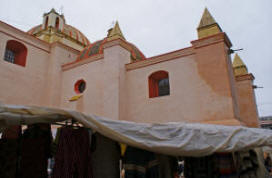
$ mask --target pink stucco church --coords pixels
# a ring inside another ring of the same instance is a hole
[[[191,40],[191,45],[186,48],[147,58],[135,45],[125,39],[117,21],[113,28],[109,29],[105,38],[95,41],[91,41],[77,29],[67,24],[63,15],[53,9],[49,12],[44,14],[42,23],[26,32],[0,21],[0,102],[7,104],[42,106],[57,108],[71,109],[86,113],[90,113],[116,120],[122,120],[151,123],[182,122],[203,123],[229,125],[242,125],[252,127],[259,127],[258,118],[253,84],[254,76],[249,73],[246,66],[236,53],[232,64],[230,55],[231,41],[211,15],[206,8],[197,28],[198,37]]]

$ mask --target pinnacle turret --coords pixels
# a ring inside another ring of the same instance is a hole
[[[115,26],[108,31],[108,36],[107,36],[109,41],[112,40],[120,38],[121,39],[125,40],[125,38],[122,33],[120,28],[119,25],[118,21],[116,21]]]
[[[235,76],[245,75],[248,74],[248,71],[246,66],[238,54],[235,54],[234,60],[233,61],[233,65],[232,63],[233,67]]]
[[[198,33],[198,37],[199,39],[202,38],[216,34],[222,32],[221,28],[220,27],[215,20],[206,7],[202,16],[201,20],[197,29]]]

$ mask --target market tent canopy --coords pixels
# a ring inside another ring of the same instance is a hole
[[[0,104],[0,129],[2,130],[11,125],[15,125],[41,123],[51,123],[63,121],[67,119],[73,119],[83,124],[85,128],[90,128],[116,141],[140,148],[155,152],[179,156],[203,156],[211,154],[215,152],[231,152],[265,146],[272,146],[272,134],[271,130],[253,128],[249,128],[238,126],[227,126],[200,124],[178,123],[153,124],[139,123],[124,121],[116,121],[97,116],[90,114],[85,114],[69,110],[55,109],[43,107],[35,107],[11,105]]]

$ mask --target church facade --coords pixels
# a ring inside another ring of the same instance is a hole
[[[108,32],[106,38],[93,42],[89,42],[88,38],[78,30],[70,25],[66,24],[64,16],[53,10],[44,14],[42,24],[32,28],[28,32],[24,32],[0,21],[0,102],[7,104],[42,106],[76,110],[81,112],[94,114],[111,119],[151,123],[181,122],[219,124],[226,125],[243,125],[251,127],[259,127],[257,110],[253,84],[254,76],[248,72],[247,67],[237,54],[231,63],[231,42],[206,8],[197,29],[198,39],[191,41],[191,46],[164,54],[147,58],[135,45],[127,41],[121,31],[118,22]]]

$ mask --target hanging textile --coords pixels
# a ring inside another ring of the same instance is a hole
[[[55,163],[52,175],[52,178],[92,178],[91,151],[90,152],[89,134],[86,128],[81,128],[75,129],[71,128],[65,127],[60,129],[60,133],[58,146],[55,157]]]
[[[2,134],[2,138],[5,139],[16,139],[20,138],[22,131],[21,126],[10,126],[9,128],[5,129],[3,133]]]
[[[119,165],[120,157],[120,148],[117,142],[114,141],[98,133],[94,133],[92,137],[92,150],[93,148],[92,157],[93,174],[94,178],[119,178],[120,176],[120,169]]]
[[[239,175],[239,178],[256,178],[254,177],[261,178],[270,178],[269,174],[265,168],[264,164],[263,153],[259,148],[253,150],[236,152],[235,155],[236,163]]]
[[[125,170],[125,178],[158,178],[159,176],[159,163],[154,153],[144,150],[128,146],[125,153],[124,160],[124,164],[123,166]]]
[[[185,160],[185,166],[184,173],[185,177],[192,178],[217,178],[219,177],[219,173],[217,171],[215,167],[214,156],[215,155],[210,155],[212,156],[201,157],[195,158],[197,157],[186,157]]]
[[[51,155],[50,147],[51,145],[52,138],[50,125],[46,124],[36,124],[32,125],[29,125],[27,129],[25,130],[21,139],[20,154],[21,154],[20,169],[20,178],[28,178],[33,177],[46,178],[48,177],[47,172],[47,167],[48,159]]]
[[[174,157],[166,155],[158,154],[156,154],[156,157],[159,163],[159,178],[174,178],[174,176],[178,174],[178,160]]]
[[[13,126],[4,130],[2,137],[0,140],[0,177],[3,178],[13,178],[17,177],[18,167],[18,158],[19,152],[18,154],[19,148],[19,140],[21,133],[21,127],[19,126]]]
[[[215,165],[216,169],[220,176],[220,178],[238,178],[238,176],[234,161],[233,154],[231,153],[216,153],[214,156],[215,161]]]

